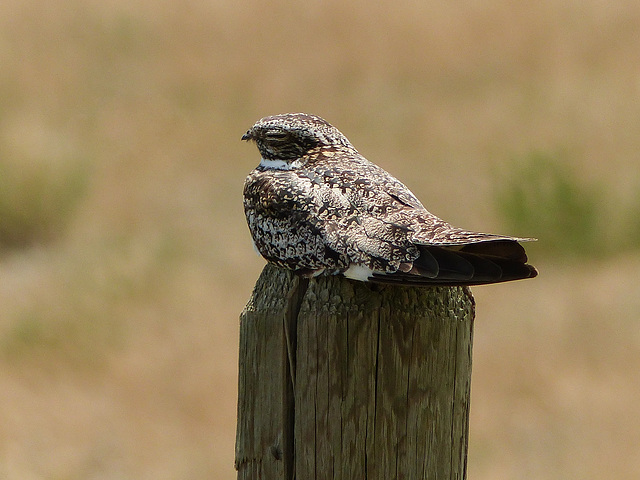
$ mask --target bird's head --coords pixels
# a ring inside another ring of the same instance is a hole
[[[242,140],[254,140],[262,156],[261,165],[284,170],[297,168],[305,163],[304,157],[313,151],[324,149],[353,148],[345,136],[337,129],[320,117],[302,113],[276,115],[262,118],[258,121],[242,136]]]

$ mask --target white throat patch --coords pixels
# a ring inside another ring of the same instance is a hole
[[[292,162],[287,162],[283,160],[272,160],[261,158],[260,165],[261,166],[267,169],[284,170],[290,170],[298,168],[302,166],[302,162],[299,160],[295,160]]]

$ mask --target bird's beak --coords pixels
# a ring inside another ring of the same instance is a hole
[[[242,136],[241,140],[246,141],[248,141],[252,139],[253,137],[251,131],[249,130]]]

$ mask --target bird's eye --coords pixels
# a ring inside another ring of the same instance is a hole
[[[268,139],[276,140],[280,140],[284,139],[288,137],[287,133],[283,131],[270,131],[266,133],[265,137]]]

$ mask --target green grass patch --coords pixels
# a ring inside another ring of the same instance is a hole
[[[501,172],[495,199],[496,206],[508,227],[518,234],[537,237],[540,241],[536,248],[552,254],[575,256],[606,253],[605,242],[607,236],[603,230],[606,223],[606,213],[602,208],[603,190],[600,185],[589,185],[583,182],[562,156],[538,152],[533,152],[524,158],[516,159],[509,170]]]
[[[0,249],[11,249],[27,247],[36,244],[45,244],[55,239],[64,231],[77,206],[87,190],[88,180],[87,162],[74,158],[67,159],[27,158],[12,154],[5,154],[4,149],[0,149],[0,213]]]

